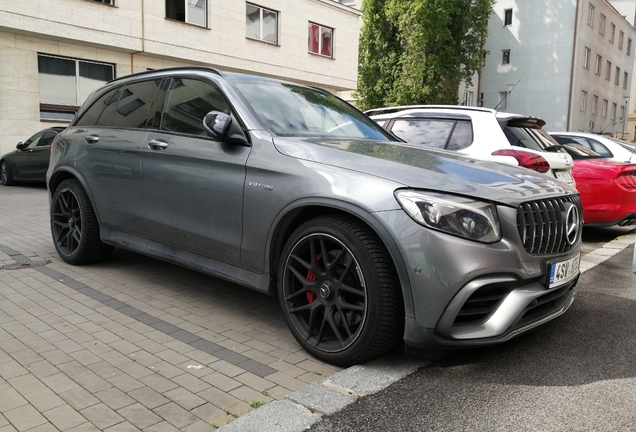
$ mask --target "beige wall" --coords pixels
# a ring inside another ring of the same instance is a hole
[[[245,1],[208,0],[208,28],[165,19],[165,0],[116,0],[116,8],[89,0],[0,0],[0,155],[13,150],[16,144],[41,129],[56,123],[40,122],[37,53],[43,53],[116,64],[115,73],[117,77],[144,70],[196,64],[215,66],[223,70],[257,74],[319,86],[336,93],[354,89],[356,85],[358,37],[360,24],[360,11],[333,0],[280,0],[254,1],[259,5],[279,12],[279,44],[275,45],[245,38]],[[334,28],[334,59],[308,53],[307,38],[309,21]]]

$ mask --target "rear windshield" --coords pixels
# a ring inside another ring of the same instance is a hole
[[[563,145],[564,149],[571,155],[574,160],[595,159],[603,158],[604,157],[590,149],[578,143],[571,142]]]
[[[540,127],[514,126],[510,122],[502,128],[509,142],[512,146],[530,149],[540,151],[555,150],[554,146],[559,146],[559,143]]]
[[[365,115],[347,103],[329,93],[307,87],[277,82],[245,79],[232,79],[232,82],[250,105],[263,124],[274,134],[280,136],[298,136],[340,138],[384,140],[396,140],[390,134]]]

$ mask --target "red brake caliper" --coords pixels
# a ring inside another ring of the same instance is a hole
[[[306,295],[308,303],[312,303],[316,298],[316,294],[313,292],[307,292]],[[313,282],[317,279],[315,275],[310,271],[308,271],[306,278],[308,281]],[[320,260],[322,256],[320,252],[316,257],[316,260]]]

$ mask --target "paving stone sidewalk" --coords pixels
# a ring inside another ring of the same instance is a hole
[[[47,192],[42,186],[0,187],[0,265],[15,268],[0,270],[0,431],[178,431],[201,431],[214,430],[268,402],[283,399],[292,392],[334,374],[340,369],[314,360],[296,343],[286,326],[276,299],[190,270],[117,249],[109,260],[103,263],[78,267],[67,265],[57,256],[50,237]]]

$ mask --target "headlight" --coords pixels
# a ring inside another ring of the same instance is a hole
[[[484,243],[492,243],[500,240],[501,234],[496,211],[494,204],[484,202],[465,197],[426,191],[404,190],[396,190],[394,196],[409,216],[421,225],[453,235]]]

